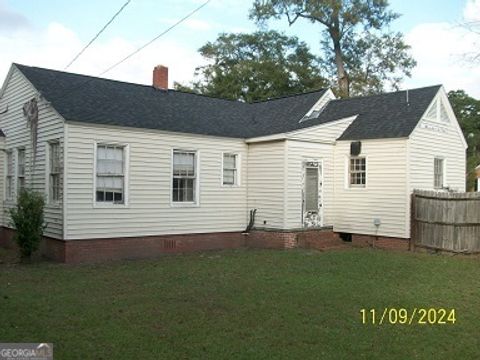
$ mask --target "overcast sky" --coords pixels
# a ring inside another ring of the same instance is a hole
[[[0,79],[3,80],[12,62],[62,70],[76,54],[123,4],[126,0],[79,1],[44,0],[40,1],[24,0],[9,1],[0,0]],[[448,90],[463,89],[476,98],[480,98],[480,66],[470,66],[463,61],[463,55],[480,48],[480,34],[469,33],[457,24],[466,21],[480,20],[480,0],[391,0],[391,9],[403,15],[392,26],[392,30],[403,32],[407,42],[412,48],[412,54],[418,63],[410,79],[405,79],[402,88],[410,88],[443,83]],[[208,41],[214,41],[220,32],[248,32],[256,30],[256,25],[248,19],[248,12],[253,0],[212,0],[207,6],[162,38],[104,76],[114,79],[149,84],[153,67],[158,64],[164,64],[170,68],[170,86],[176,81],[186,83],[192,80],[195,67],[204,63],[196,50]],[[132,0],[115,21],[79,59],[68,71],[92,75],[97,75],[132,51],[148,41],[201,4],[205,0]],[[269,27],[294,35],[307,42],[315,53],[319,54],[319,26],[302,21],[289,28],[285,21],[270,22]]]

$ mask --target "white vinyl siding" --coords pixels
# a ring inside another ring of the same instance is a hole
[[[267,228],[284,229],[285,201],[286,153],[286,141],[271,142],[250,144],[248,151],[248,209],[257,209],[255,227],[258,228]]]
[[[351,233],[405,238],[410,237],[406,230],[407,198],[406,190],[407,178],[407,152],[406,139],[363,140],[361,156],[367,158],[368,176],[368,184],[366,188],[349,187],[349,178],[346,174],[350,158],[350,141],[339,141],[335,147],[335,198],[334,202],[335,212],[334,231]],[[377,233],[373,222],[376,217],[382,221]]]
[[[412,133],[408,141],[408,168],[409,180],[407,186],[407,193],[411,194],[414,189],[431,190],[435,189],[435,158],[439,158],[443,159],[443,186],[456,191],[465,191],[466,185],[466,151],[465,144],[462,138],[463,136],[459,130],[457,121],[449,104],[446,94],[444,90],[441,90],[437,96],[438,100],[442,102],[442,106],[449,117],[448,121],[438,121],[434,122],[430,119],[426,117],[422,119]],[[410,209],[408,205],[406,217],[406,225],[408,232],[410,227]],[[435,100],[435,106],[439,106],[437,100]]]
[[[434,123],[428,120],[423,119],[417,126],[409,138],[409,167],[408,171],[410,175],[409,187],[408,192],[411,193],[415,189],[432,190],[435,184],[434,173],[434,159],[439,158],[444,159],[443,172],[443,186],[459,191],[465,191],[466,155],[466,150],[460,134],[457,127],[457,121],[449,109],[447,109],[451,116],[450,121],[439,121]],[[442,102],[442,106],[449,107],[446,97],[442,89],[438,95]]]
[[[246,161],[247,146],[242,139],[234,139],[162,132],[138,129],[90,125],[77,123],[68,123],[67,172],[67,210],[66,239],[79,239],[199,233],[243,231],[247,224],[246,181],[241,181],[241,187],[221,187],[222,152],[233,151],[241,155],[242,161]],[[128,144],[128,204],[121,206],[93,206],[91,199],[94,183],[93,163],[95,143],[112,144],[110,143]],[[172,178],[172,149],[196,150],[199,159],[198,178],[199,183],[198,206],[171,206]]]
[[[331,143],[333,144],[341,135],[345,130],[354,120],[355,116],[343,119],[316,126],[295,131],[288,134],[291,140],[301,140],[319,142]]]
[[[303,217],[302,194],[303,189],[302,184],[302,180],[304,169],[304,162],[309,161],[318,162],[322,164],[322,209],[319,209],[323,218],[323,226],[331,226],[333,223],[332,212],[333,190],[333,157],[334,145],[310,142],[287,140],[288,150],[286,196],[285,229],[299,229],[303,227],[302,219]]]
[[[321,162],[322,166],[322,207],[320,210],[324,226],[332,226],[334,221],[333,215],[334,193],[334,142],[352,122],[354,118],[349,118],[322,125],[317,127],[300,130],[295,132],[291,135],[295,140],[287,140],[287,147],[288,151],[287,158],[286,186],[285,194],[286,198],[285,211],[285,229],[298,229],[303,227],[302,220],[303,215],[302,202],[302,187],[303,165],[304,161],[314,161]]]
[[[13,67],[7,80],[5,90],[0,101],[0,109],[5,110],[8,104],[8,111],[0,116],[0,127],[6,135],[5,144],[5,149],[13,149],[15,159],[15,149],[25,148],[25,176],[26,186],[47,195],[48,191],[47,184],[48,165],[47,161],[48,141],[59,140],[62,148],[64,127],[62,119],[45,100],[39,100],[39,115],[37,145],[37,149],[35,161],[35,167],[31,166],[33,154],[32,149],[30,128],[23,114],[23,105],[38,94],[34,88],[16,68]],[[44,212],[46,227],[44,234],[50,238],[63,238],[63,210],[61,204],[51,204],[47,201]],[[3,203],[3,226],[10,227],[10,221],[7,210],[15,205],[16,199],[13,195],[11,199],[5,199]],[[15,193],[16,184],[12,184],[12,188]],[[17,166],[15,164],[14,172]]]

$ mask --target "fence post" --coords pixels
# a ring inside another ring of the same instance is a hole
[[[414,251],[415,249],[416,233],[416,225],[415,204],[415,192],[412,192],[410,198],[410,234],[409,247],[409,251]]]

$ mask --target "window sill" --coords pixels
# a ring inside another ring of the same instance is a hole
[[[199,205],[198,203],[190,202],[171,202],[170,205],[170,207],[175,208],[194,208],[199,207]]]
[[[224,188],[238,188],[241,186],[238,184],[221,184],[221,187]]]
[[[351,185],[345,188],[348,190],[363,190],[367,189],[367,186],[359,186]]]
[[[102,208],[115,209],[125,208],[129,208],[129,205],[124,203],[124,204],[106,203],[102,203],[94,202],[93,207],[93,208],[97,208],[102,209]]]

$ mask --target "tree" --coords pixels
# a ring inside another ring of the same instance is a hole
[[[296,37],[289,37],[275,31],[259,31],[249,34],[220,34],[215,42],[209,42],[199,49],[200,54],[209,61],[208,65],[197,68],[196,73],[197,80],[193,82],[191,89],[181,84],[176,84],[176,89],[184,91],[193,91],[213,96],[249,102],[259,100],[321,88],[327,85],[326,80],[321,76],[318,58],[312,55],[307,45]]]
[[[480,100],[475,99],[466,94],[464,90],[458,90],[447,93],[455,114],[459,122],[468,144],[467,155],[467,190],[472,190],[475,185],[475,168],[480,162]]]
[[[411,76],[410,70],[417,64],[408,53],[409,46],[404,43],[402,35],[398,33],[385,32],[384,29],[400,15],[388,10],[388,1],[384,0],[282,0],[254,0],[253,7],[250,12],[250,17],[262,25],[269,19],[275,19],[286,18],[289,25],[293,25],[298,19],[304,19],[314,24],[319,24],[323,29],[321,43],[327,55],[322,63],[328,69],[332,79],[336,77],[339,95],[346,98],[351,94],[363,94],[383,91],[386,83],[395,89],[403,76]]]

